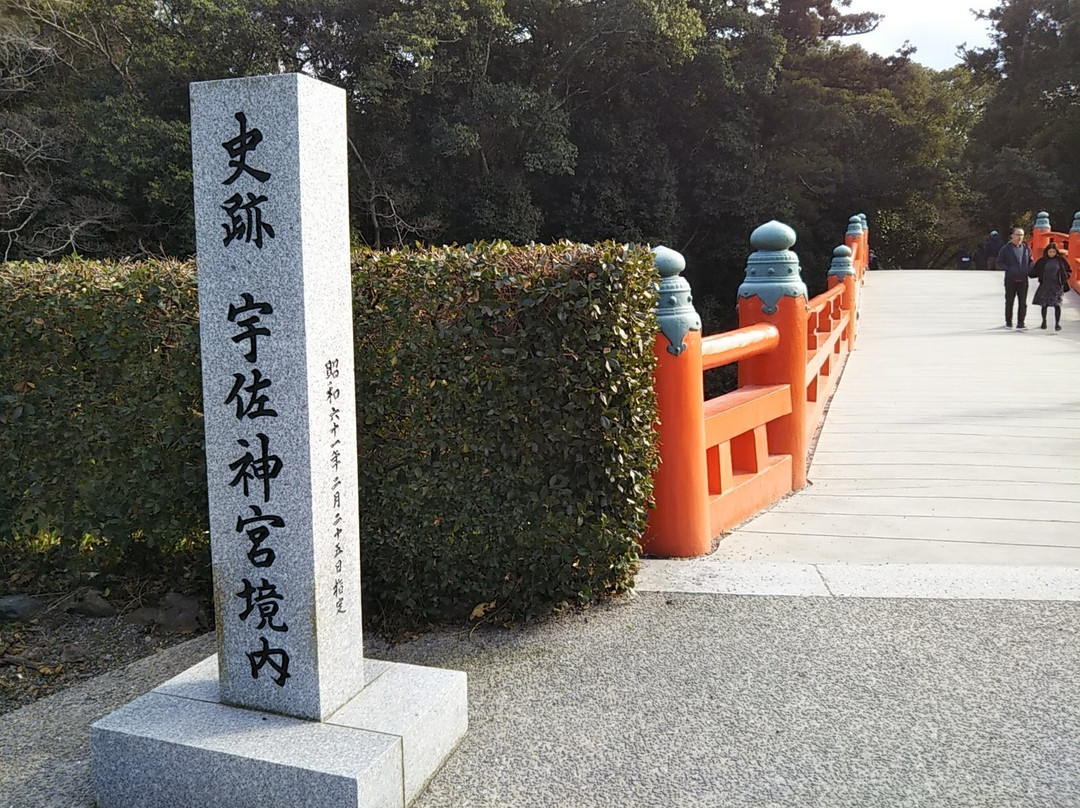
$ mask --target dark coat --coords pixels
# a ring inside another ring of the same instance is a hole
[[[1053,258],[1049,258],[1045,255],[1038,260],[1030,272],[1030,277],[1039,279],[1039,286],[1034,295],[1032,301],[1034,305],[1051,307],[1061,305],[1065,286],[1071,274],[1071,270],[1066,259],[1059,254]]]
[[[998,253],[997,260],[997,269],[1005,271],[1005,279],[1017,282],[1026,281],[1032,265],[1032,256],[1029,246],[1021,241],[1018,257],[1017,251],[1011,243],[1005,244]]]

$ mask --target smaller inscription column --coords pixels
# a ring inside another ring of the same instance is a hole
[[[221,696],[226,703],[316,720],[325,718],[363,688],[359,558],[359,533],[344,91],[296,73],[191,84],[191,113],[206,451]]]

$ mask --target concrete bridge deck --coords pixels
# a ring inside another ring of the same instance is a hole
[[[1026,331],[1005,328],[1000,272],[906,271],[869,273],[865,287],[859,336],[821,429],[809,472],[811,484],[722,538],[712,555],[691,561],[646,561],[638,584],[642,590],[779,594],[845,594],[902,596],[1080,598],[1080,304],[1080,295],[1067,294],[1060,332],[1039,329],[1040,311],[1029,306]]]

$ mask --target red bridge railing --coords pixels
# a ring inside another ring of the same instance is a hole
[[[1068,234],[1051,230],[1049,214],[1045,212],[1038,212],[1032,231],[1029,245],[1035,260],[1040,258],[1048,244],[1052,241],[1056,243],[1067,258],[1072,272],[1069,283],[1072,289],[1080,294],[1080,210],[1074,214],[1074,219]],[[1077,246],[1070,251],[1070,245]]]
[[[794,230],[776,221],[760,226],[751,236],[752,252],[738,295],[739,329],[703,338],[688,283],[679,275],[686,266],[681,254],[660,246],[654,251],[661,278],[659,316],[661,330],[654,347],[657,358],[656,387],[659,409],[660,465],[655,478],[654,502],[643,543],[643,553],[667,556],[695,556],[710,552],[714,538],[792,491],[805,486],[809,445],[856,337],[859,293],[868,264],[868,232],[864,216],[851,217],[844,245],[835,249],[826,292],[809,300],[792,247],[796,239]],[[703,371],[738,363],[738,389],[704,401]]]

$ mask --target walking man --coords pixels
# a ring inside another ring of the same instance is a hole
[[[1022,228],[1014,228],[1011,233],[1010,242],[1001,247],[996,259],[997,268],[1004,270],[1005,303],[1005,319],[1007,328],[1011,328],[1013,323],[1013,301],[1017,300],[1017,329],[1026,329],[1025,322],[1028,292],[1028,274],[1032,265],[1032,256],[1029,246],[1023,242],[1024,232]]]

